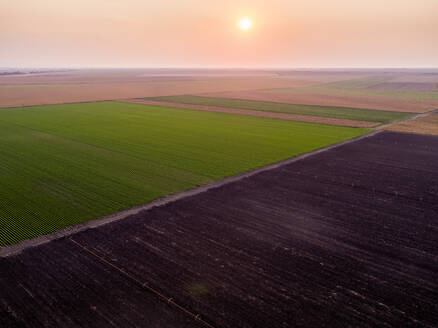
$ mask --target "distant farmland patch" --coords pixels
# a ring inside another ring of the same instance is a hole
[[[386,127],[387,130],[403,132],[412,133],[426,134],[433,135],[438,135],[438,114],[432,114],[427,116],[419,118],[415,120],[408,121]]]
[[[262,111],[313,116],[371,122],[386,123],[411,117],[413,114],[400,112],[376,110],[368,110],[355,108],[335,107],[326,106],[304,105],[252,100],[244,99],[222,98],[183,95],[181,96],[172,96],[145,98],[149,100],[197,105],[212,106],[241,109],[245,109]]]
[[[369,87],[370,89],[379,90],[386,90],[409,91],[438,91],[438,83],[418,82],[385,82],[383,83],[376,84],[374,85]]]
[[[375,110],[414,113],[418,113],[427,112],[438,108],[438,88],[435,88],[436,84],[433,82],[422,83],[418,82],[393,82],[387,78],[363,78],[359,79],[346,80],[311,86],[283,88],[273,88],[261,90],[251,90],[231,92],[205,93],[197,93],[197,95],[208,97],[242,99],[246,99],[270,102],[276,102],[294,104],[302,104],[316,106],[358,108],[368,110]]]
[[[8,109],[0,110],[0,245],[6,245],[47,233],[150,201],[154,199],[288,158],[322,147],[364,134],[369,130],[225,114],[112,102],[101,102]]]
[[[188,76],[153,77],[143,76],[134,70],[130,75],[110,75],[104,74],[88,75],[82,72],[65,76],[50,75],[32,76],[0,76],[0,107],[15,107],[33,105],[55,104],[123,99],[137,97],[170,95],[201,92],[217,92],[267,88],[282,88],[313,84],[307,81],[302,82],[290,79],[276,79],[261,76],[255,77],[226,77],[220,78]]]

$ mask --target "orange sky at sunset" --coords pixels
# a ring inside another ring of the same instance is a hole
[[[438,67],[438,0],[311,0],[303,1],[281,0],[264,1],[162,0],[0,0],[0,67],[241,67]],[[252,20],[254,26],[246,32],[239,29],[237,23],[239,19],[246,16]]]

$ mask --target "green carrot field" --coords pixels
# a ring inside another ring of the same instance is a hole
[[[0,246],[8,245],[138,205],[169,194],[175,193],[304,153],[367,133],[366,129],[350,128],[218,113],[186,110],[113,102],[102,102],[4,109],[0,111]]]

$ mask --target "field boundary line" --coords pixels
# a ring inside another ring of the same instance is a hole
[[[202,319],[200,314],[196,314],[184,307],[175,302],[173,298],[165,296],[162,293],[150,286],[148,282],[143,282],[138,279],[124,269],[117,266],[106,259],[104,257],[97,254],[87,247],[70,237],[69,240],[78,247],[89,254],[96,258],[101,262],[109,266],[137,284],[140,285],[141,288],[146,290],[157,296],[161,300],[173,306],[196,321],[199,322],[205,326],[211,328],[215,328],[210,324]]]
[[[234,182],[256,175],[260,173],[278,168],[333,149],[385,132],[385,130],[376,130],[366,134],[341,142],[337,143],[281,161],[245,172],[213,182],[207,184],[199,187],[163,197],[147,203],[118,212],[109,215],[104,217],[94,219],[80,224],[65,228],[49,234],[22,241],[16,244],[8,246],[0,247],[0,257],[6,257],[16,255],[29,248],[32,248],[49,242],[55,240],[70,236],[79,232],[99,227],[106,224],[124,219],[128,217],[150,209],[168,204],[178,200],[197,195],[207,191],[211,189],[215,189]]]

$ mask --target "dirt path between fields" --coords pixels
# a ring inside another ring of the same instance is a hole
[[[282,113],[253,110],[230,108],[217,107],[213,106],[195,105],[168,102],[154,101],[139,99],[131,99],[127,100],[119,100],[125,102],[150,105],[168,107],[215,112],[261,117],[296,121],[316,123],[341,126],[371,128],[379,125],[379,123],[352,120],[321,117],[305,115],[301,115]]]

